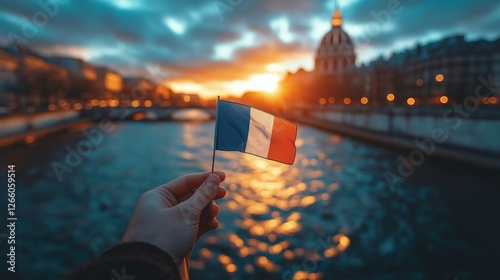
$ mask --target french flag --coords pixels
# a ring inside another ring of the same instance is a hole
[[[297,125],[257,109],[241,104],[220,100],[217,107],[215,145],[215,150],[232,151],[238,151],[255,155],[264,158],[292,165],[295,159],[296,153],[295,143],[297,132]]]

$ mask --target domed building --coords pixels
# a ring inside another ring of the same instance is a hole
[[[332,17],[331,23],[332,27],[323,37],[320,42],[314,59],[315,67],[310,73],[301,69],[295,73],[289,73],[280,84],[280,89],[284,96],[293,100],[298,100],[298,102],[319,103],[324,105],[327,99],[329,104],[340,103],[345,103],[345,100],[355,99],[360,92],[358,80],[359,79],[358,70],[355,64],[356,57],[355,52],[355,47],[352,39],[342,28],[343,20],[339,7],[335,4],[335,10]]]
[[[352,40],[348,34],[342,29],[342,24],[343,22],[341,13],[337,4],[332,17],[331,25],[332,23],[332,29],[323,36],[316,54],[315,63],[315,71],[319,74],[328,74],[343,73],[346,71],[355,67],[355,62],[356,56],[354,50],[354,45]]]

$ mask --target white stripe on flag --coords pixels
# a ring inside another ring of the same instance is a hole
[[[252,108],[250,110],[250,118],[249,129],[245,152],[249,153],[266,158],[267,158],[273,129],[274,120],[274,116],[256,109]]]

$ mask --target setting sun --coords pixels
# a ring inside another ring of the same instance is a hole
[[[278,75],[272,74],[255,74],[257,75],[252,75],[252,77],[248,80],[250,89],[251,88],[253,88],[259,91],[263,91],[269,93],[273,93],[276,91],[278,83],[280,78]]]
[[[229,92],[240,93],[244,93],[241,91],[250,91],[265,92],[273,95],[277,88],[278,83],[281,77],[277,74],[253,74],[246,80],[239,80],[227,83],[221,85]]]
[[[213,96],[231,94],[242,95],[245,91],[264,92],[269,94],[273,94],[276,92],[278,84],[282,77],[280,74],[268,73],[262,74],[251,74],[247,79],[235,80],[227,82],[228,81],[219,81],[202,84],[195,81],[184,79],[180,79],[176,81],[171,81],[169,84],[174,91],[190,92],[194,93],[194,92],[202,94],[204,96]]]

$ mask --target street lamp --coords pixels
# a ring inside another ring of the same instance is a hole
[[[393,102],[395,99],[395,95],[392,93],[388,93],[386,97],[389,102]]]
[[[414,98],[411,97],[407,99],[407,103],[410,107],[411,106],[415,105],[415,101],[416,102]]]

